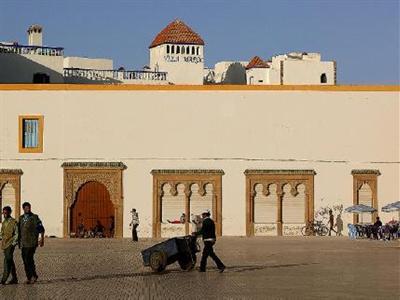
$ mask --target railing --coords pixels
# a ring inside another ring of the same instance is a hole
[[[157,81],[167,81],[167,72],[140,71],[113,70],[101,70],[91,69],[69,68],[64,68],[64,77],[68,77],[83,78],[91,80],[110,80],[125,81],[134,80]]]
[[[50,47],[34,46],[30,46],[15,44],[6,44],[0,43],[0,53],[5,53],[26,54],[32,54],[50,56],[63,56],[63,52],[64,48],[58,47]]]

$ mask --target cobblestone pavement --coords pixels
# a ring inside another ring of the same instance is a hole
[[[400,295],[399,257],[400,251],[399,242],[389,242],[362,240],[352,241],[345,238],[289,237],[254,238],[226,237],[217,240],[216,251],[227,266],[226,272],[219,274],[213,263],[209,262],[207,273],[181,271],[177,264],[170,265],[163,274],[153,274],[150,269],[143,266],[140,251],[157,241],[148,239],[135,244],[126,239],[122,240],[98,239],[93,240],[57,239],[47,239],[45,247],[38,250],[36,260],[40,280],[34,285],[25,285],[23,268],[19,249],[15,254],[20,284],[15,286],[0,286],[0,299],[178,299],[349,299],[399,299]],[[3,266],[0,261],[1,271]]]

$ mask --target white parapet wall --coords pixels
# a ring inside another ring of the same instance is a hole
[[[288,169],[315,170],[314,189],[314,209],[342,204],[345,208],[353,204],[353,177],[350,172],[355,169],[378,169],[381,174],[378,178],[378,202],[379,214],[385,223],[393,216],[380,212],[381,207],[400,198],[399,137],[399,90],[367,87],[365,91],[350,87],[332,87],[328,89],[301,90],[297,89],[261,90],[257,87],[192,89],[183,87],[170,88],[109,86],[70,90],[63,87],[51,90],[27,90],[23,87],[0,87],[0,168],[22,169],[21,199],[32,203],[33,211],[40,215],[45,225],[47,235],[63,236],[63,172],[62,163],[74,161],[121,161],[128,167],[123,172],[123,236],[129,236],[130,210],[135,206],[140,216],[139,236],[146,237],[152,236],[153,192],[152,169],[221,169],[225,173],[222,177],[222,235],[246,235],[246,184],[244,170],[249,169],[284,170]],[[44,115],[43,153],[19,153],[18,140],[18,118],[22,115]],[[277,227],[259,225],[258,230],[269,236]],[[352,222],[352,215],[343,212],[342,217],[345,225]]]
[[[64,57],[63,66],[65,68],[91,69],[100,70],[113,70],[113,59],[99,58],[75,57]]]

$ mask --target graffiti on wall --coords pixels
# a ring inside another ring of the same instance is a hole
[[[276,224],[254,224],[254,235],[259,236],[276,236],[277,234],[277,228]]]
[[[283,235],[286,236],[300,236],[302,235],[301,232],[302,227],[306,225],[304,224],[284,224],[283,227]]]

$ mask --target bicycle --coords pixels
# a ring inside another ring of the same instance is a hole
[[[308,222],[306,226],[304,226],[301,230],[302,235],[305,236],[313,236],[317,235],[321,236],[325,236],[327,235],[329,231],[327,227],[320,221],[313,222],[311,221],[309,222]]]

